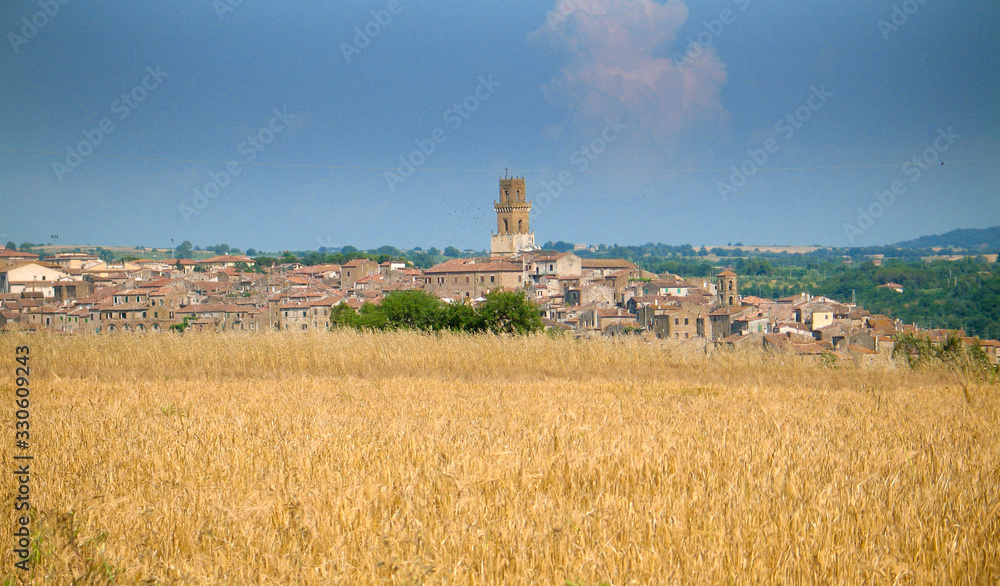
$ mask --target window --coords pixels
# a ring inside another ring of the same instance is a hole
[[[684,324],[687,325],[689,325],[689,318],[686,317],[684,320]]]
[[[519,233],[523,233],[523,228],[522,226],[523,222],[520,218],[518,221],[518,231]]]
[[[509,220],[505,219],[503,220],[504,224],[504,233],[508,233],[509,232],[508,221]]]
[[[679,325],[679,318],[676,318],[675,316],[675,325]]]
[[[466,276],[466,282],[467,284],[470,283],[470,277],[468,276]]]
[[[145,311],[142,312],[142,317],[145,318],[147,317],[147,312]]]
[[[495,282],[495,277],[496,276],[492,275],[490,277],[490,282],[493,283]]]

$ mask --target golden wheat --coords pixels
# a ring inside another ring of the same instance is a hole
[[[821,368],[790,357],[735,352],[722,354],[628,339],[581,341],[567,338],[345,333],[230,335],[0,336],[5,403],[0,412],[6,468],[12,463],[14,346],[31,345],[34,567],[27,573],[13,568],[13,511],[3,517],[3,575],[13,583],[292,583],[626,584],[631,583],[995,583],[1000,577],[1000,401],[995,385],[966,379],[942,369],[913,371],[888,363],[870,367]],[[0,474],[0,506],[9,507],[17,488],[10,473]]]

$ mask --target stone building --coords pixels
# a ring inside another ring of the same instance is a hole
[[[355,259],[342,266],[340,273],[340,290],[346,292],[353,289],[356,282],[362,279],[376,274],[380,274],[380,269],[379,264],[374,261],[366,259]]]
[[[471,259],[452,259],[424,271],[423,280],[423,289],[440,297],[453,297],[474,299],[480,297],[493,290],[500,289],[515,290],[524,288],[525,282],[525,270],[522,264],[496,259],[483,260]]]

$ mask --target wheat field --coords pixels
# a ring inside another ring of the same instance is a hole
[[[13,567],[15,478],[0,474],[2,570],[6,583],[117,584],[441,584],[996,583],[1000,578],[1000,402],[996,383],[971,379],[942,368],[913,371],[890,363],[826,368],[787,357],[735,352],[713,353],[636,339],[576,340],[572,338],[340,333],[83,335],[69,337],[14,334],[0,336],[4,470],[12,466],[14,422],[14,348],[31,346],[32,568],[27,573]]]

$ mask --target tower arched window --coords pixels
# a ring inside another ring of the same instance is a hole
[[[504,224],[504,234],[509,233],[509,231],[508,220],[506,219],[503,220]]]
[[[728,284],[728,288],[731,292],[732,291],[734,286],[734,282],[733,281],[729,281]]]
[[[522,224],[523,222],[520,218],[518,221],[518,233],[523,233],[523,231]]]

